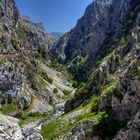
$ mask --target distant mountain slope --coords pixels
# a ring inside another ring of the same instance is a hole
[[[61,37],[65,34],[61,32],[53,32],[48,34],[52,35],[51,36],[57,40],[61,38],[59,37]]]

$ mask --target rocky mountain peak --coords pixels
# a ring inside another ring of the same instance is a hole
[[[123,26],[124,21],[125,22],[127,15],[129,12],[131,6],[130,5],[131,0],[126,0],[128,1],[122,0],[121,1],[115,0],[95,0],[88,6],[83,17],[82,18],[78,20],[77,24],[74,29],[72,29],[69,33],[64,36],[64,40],[62,40],[58,41],[57,49],[56,51],[52,50],[57,53],[55,54],[59,59],[60,57],[61,60],[62,53],[66,56],[62,58],[63,59],[73,59],[78,56],[83,56],[90,55],[95,56],[107,38],[109,36],[107,35],[112,33],[114,37],[119,31],[120,31]],[[61,51],[59,52],[59,47]]]

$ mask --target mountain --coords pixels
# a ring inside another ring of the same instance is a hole
[[[131,0],[126,0],[128,1],[123,0],[119,1],[115,0],[96,0],[88,6],[83,17],[82,18],[78,20],[77,24],[74,29],[73,29],[68,33],[59,41],[58,42],[58,48],[60,45],[60,50],[61,50],[61,49],[63,45],[64,49],[63,52],[65,56],[64,58],[61,58],[58,53],[58,58],[66,60],[73,59],[77,57],[78,56],[82,56],[91,55],[93,56],[98,53],[102,45],[111,34],[113,34],[113,38],[114,37],[119,33],[122,28],[125,21],[126,21],[127,15],[130,11]],[[61,51],[60,54],[61,56]]]
[[[13,139],[14,140],[35,140],[99,140],[139,140],[140,138],[140,75],[140,0],[94,0],[86,9],[83,17],[78,20],[76,26],[71,31],[64,34],[58,41],[44,31],[44,27],[42,23],[32,23],[29,18],[25,16],[21,16],[16,6],[14,0],[1,0],[0,5],[0,94],[0,139],[5,140]]]
[[[86,64],[84,68],[79,67],[75,68],[80,70],[78,72],[74,71],[75,76],[78,80],[82,81],[86,79],[87,80],[85,75],[86,71],[85,69],[90,68],[93,64],[96,61],[108,53],[111,48],[111,43],[116,40],[118,36],[122,34],[122,32],[124,29],[124,25],[127,21],[126,22],[129,13],[130,13],[133,5],[135,6],[135,1],[132,5],[132,0],[119,0],[121,1],[115,0],[96,0],[93,2],[87,7],[85,12],[82,18],[77,21],[77,24],[74,29],[64,35],[64,37],[59,40],[56,46],[52,51],[54,55],[60,62],[64,63],[74,60],[74,64],[76,60],[78,61],[75,65],[79,66],[80,62],[79,57],[84,59]],[[81,72],[85,74],[82,76]],[[73,70],[73,66],[71,69]],[[80,76],[78,75],[80,72]],[[80,79],[78,78],[81,77]]]
[[[0,139],[4,140],[13,139],[13,140],[18,139],[18,140],[25,139],[42,139],[38,131],[34,131],[40,121],[48,115],[52,113],[54,109],[55,104],[62,102],[67,97],[66,92],[69,93],[72,89],[71,83],[68,79],[69,75],[64,67],[56,62],[56,61],[50,58],[51,54],[50,54],[49,50],[57,41],[44,32],[44,26],[40,23],[33,23],[26,17],[21,16],[16,6],[14,0],[1,0],[0,5],[0,113],[7,115],[9,116],[0,115]],[[34,124],[30,123],[34,120]],[[9,123],[9,117],[11,121]]]
[[[57,40],[61,38],[59,37],[61,37],[65,34],[61,32],[53,32],[49,34]]]
[[[140,115],[139,109],[140,81],[139,61],[140,61],[139,49],[140,47],[139,43],[140,9],[140,0],[131,1],[133,0],[96,0],[88,6],[83,17],[79,19],[74,29],[67,33],[57,42],[56,46],[53,47],[52,52],[55,58],[57,58],[59,62],[66,65],[68,69],[78,81],[79,85],[73,96],[72,96],[66,101],[64,109],[66,114],[60,118],[56,129],[60,130],[59,133],[61,133],[65,130],[60,129],[62,126],[68,128],[67,133],[60,136],[60,138],[66,139],[101,140],[107,139],[116,140],[130,140],[134,139],[136,140],[140,139],[139,122],[138,116]],[[51,131],[50,139],[58,133]],[[49,126],[45,126],[44,131],[49,129]],[[54,123],[49,125],[54,125]],[[70,125],[74,125],[74,127]]]

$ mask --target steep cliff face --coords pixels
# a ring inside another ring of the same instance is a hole
[[[42,76],[44,76],[44,79],[48,80],[50,85],[53,83],[53,79],[49,76],[49,74],[54,73],[54,77],[58,72],[48,67],[51,65],[51,59],[48,63],[44,58],[49,58],[49,50],[55,42],[55,39],[52,38],[47,34],[44,31],[43,25],[39,23],[40,24],[30,22],[30,20],[26,17],[21,17],[15,5],[15,1],[11,1],[3,0],[0,4],[1,4],[1,8],[0,15],[1,13],[0,30],[1,32],[0,35],[0,88],[1,99],[0,103],[7,103],[7,96],[10,98],[14,98],[17,102],[23,98],[25,93],[25,99],[27,95],[25,88],[27,86],[32,87],[31,89],[36,90],[33,87],[37,89],[37,87],[41,90],[42,87],[38,85],[39,83],[40,82],[36,80],[41,80]],[[58,87],[53,85],[50,89],[43,89],[47,91],[50,95],[53,89],[53,88]],[[28,107],[31,101],[31,94],[30,97],[26,100],[22,102],[27,102],[27,107]],[[61,95],[63,95],[63,94],[62,90],[64,90],[63,85],[61,90],[59,90]],[[47,81],[46,83],[44,81],[44,83],[47,88]],[[56,102],[56,99],[52,100]],[[36,74],[36,77],[33,76]],[[28,84],[26,83],[28,80]],[[48,99],[49,101],[49,97],[48,95]],[[62,83],[61,80],[60,83]],[[57,78],[60,79],[62,78]],[[34,81],[34,86],[33,84]]]
[[[52,51],[52,52],[57,59],[62,63],[67,63],[67,65],[69,69],[74,75],[77,80],[81,82],[82,81],[86,81],[87,79],[87,72],[91,70],[91,68],[96,62],[97,61],[107,54],[112,48],[112,42],[116,41],[118,37],[119,36],[123,34],[125,24],[129,14],[133,8],[133,6],[136,2],[137,1],[127,0],[128,1],[122,0],[121,1],[115,0],[95,0],[88,6],[83,17],[79,19],[75,27],[71,31],[67,33],[58,41],[56,46]]]
[[[100,48],[105,44],[103,44],[108,38],[111,33],[114,38],[118,32],[119,33],[126,19],[128,13],[130,9],[130,4],[131,0],[126,0],[128,1],[122,0],[121,1],[115,0],[95,0],[93,3],[88,6],[83,17],[82,18],[78,20],[77,24],[74,29],[73,29],[68,33],[59,41],[58,42],[57,50],[56,51],[57,57],[63,60],[67,59],[69,60],[73,59],[78,56],[83,56],[90,55],[94,56],[98,53]],[[64,51],[60,51],[60,54],[59,52],[59,48]],[[61,58],[62,53],[65,55]]]
[[[76,96],[71,100],[70,98],[66,104],[66,112],[71,103],[71,107],[75,107],[82,103],[79,99],[83,98],[83,102],[89,98],[89,96],[93,96],[92,100],[98,96],[99,96],[99,100],[97,100],[96,105],[92,108],[92,112],[96,112],[97,114],[100,112],[105,111],[109,117],[101,119],[101,122],[94,124],[94,121],[92,126],[87,124],[83,123],[80,127],[76,127],[75,132],[79,133],[78,140],[82,137],[85,139],[88,134],[86,129],[92,129],[92,138],[95,139],[104,139],[104,138],[116,140],[119,139],[123,140],[126,139],[130,140],[134,139],[138,140],[140,138],[139,131],[139,104],[140,106],[139,97],[139,88],[140,84],[139,73],[139,44],[139,15],[139,4],[133,12],[136,17],[133,21],[133,26],[131,26],[131,31],[125,35],[125,40],[124,38],[120,40],[118,45],[114,45],[116,46],[112,53],[104,58],[101,63],[98,67],[94,69],[94,73],[92,73],[90,77],[86,87],[82,90],[86,89],[89,92],[85,93],[79,90]],[[105,131],[99,130],[102,128],[106,129]],[[111,133],[112,135],[108,134]],[[74,103],[73,101],[74,98]],[[90,140],[90,135],[89,138]],[[75,106],[74,105],[75,102]]]
[[[62,32],[51,32],[53,33],[48,33],[57,40],[58,40],[65,34]]]
[[[22,47],[26,48],[26,46],[31,47],[37,50],[40,49],[45,49],[46,51],[52,47],[56,41],[56,40],[52,38],[49,34],[45,33],[44,29],[44,25],[41,23],[32,23],[29,19],[28,17],[20,17],[19,22],[20,20],[21,25],[20,25],[21,27],[19,28],[23,28],[23,33],[24,31],[25,36],[28,36],[29,44],[25,44],[28,42],[23,42],[23,44],[24,46]]]
[[[19,12],[16,6],[14,0],[1,0],[0,3],[0,113],[15,117],[19,119],[22,125],[26,124],[32,120],[36,122],[42,118],[42,116],[53,112],[55,103],[63,102],[68,95],[65,94],[65,92],[69,93],[72,89],[71,83],[67,80],[69,75],[64,67],[56,62],[52,58],[51,60],[49,50],[57,41],[44,32],[44,26],[40,23],[32,23],[28,17],[24,17],[20,16]],[[11,131],[17,131],[15,135],[17,135],[18,130],[20,132],[22,131],[16,122],[16,126],[9,124],[2,126],[2,134],[0,135],[0,139],[5,137],[5,139],[9,139],[8,135],[11,135]],[[7,134],[3,132],[8,129],[9,126],[12,129]],[[13,133],[13,139],[16,139],[16,137]],[[3,125],[1,121],[0,121],[0,125]],[[30,135],[30,131],[28,135],[25,139]],[[31,137],[33,140],[35,136]],[[0,115],[0,119],[3,117]],[[24,132],[24,136],[27,132]]]
[[[10,25],[16,25],[17,24],[18,16],[19,18],[19,13],[17,7],[16,8],[14,0],[1,0],[0,5],[0,12],[1,20],[2,20],[6,23]]]

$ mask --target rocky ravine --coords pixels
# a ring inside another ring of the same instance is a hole
[[[21,17],[15,5],[14,0],[2,0],[0,3],[0,17],[1,15],[0,27],[0,105],[1,103],[0,112],[6,115],[0,115],[0,139],[23,139],[70,140],[139,140],[140,138],[140,75],[140,0],[95,0],[88,6],[83,17],[78,22],[76,27],[62,37],[57,42],[44,32],[42,24],[31,23],[27,17]],[[68,69],[78,81],[73,81],[72,77],[67,70]],[[53,57],[57,58],[57,60],[65,65],[59,64]],[[73,86],[77,89],[73,89],[71,81],[73,82]]]
[[[54,56],[57,57],[60,62],[65,63],[68,68],[80,82],[84,80],[86,82],[79,85],[74,95],[67,100],[65,106],[65,115],[61,116],[58,120],[43,128],[42,133],[46,138],[58,139],[95,140],[140,140],[140,132],[139,128],[140,124],[139,110],[140,104],[139,96],[140,78],[140,30],[140,0],[119,0],[96,0],[87,8],[83,17],[78,22],[75,28],[63,36],[57,43],[57,47],[53,49]],[[55,131],[51,131],[49,135],[45,134],[45,132],[55,125],[56,127]]]
[[[121,1],[115,0],[96,0],[93,2],[87,7],[83,17],[82,18],[78,20],[77,24],[74,29],[67,33],[63,38],[58,41],[56,51],[55,49],[56,56],[57,54],[58,59],[65,60],[73,59],[78,56],[83,56],[90,55],[94,56],[98,53],[99,56],[99,51],[102,46],[103,48],[102,44],[109,38],[107,37],[111,37],[111,33],[112,34],[114,38],[121,30],[125,21],[130,10],[130,7],[132,0],[119,0]]]
[[[62,63],[67,63],[70,59],[72,63],[73,64],[70,63],[69,67],[70,71],[74,74],[75,78],[82,82],[83,80],[87,80],[87,72],[90,71],[92,66],[94,65],[95,61],[99,60],[103,57],[108,53],[112,46],[112,42],[116,40],[117,37],[121,35],[125,24],[128,17],[129,13],[131,13],[131,8],[133,12],[133,6],[135,7],[139,1],[135,0],[136,1],[128,0],[96,0],[90,4],[86,9],[84,14],[83,17],[78,20],[76,26],[69,32],[64,35],[57,43],[52,52],[57,59]]]

